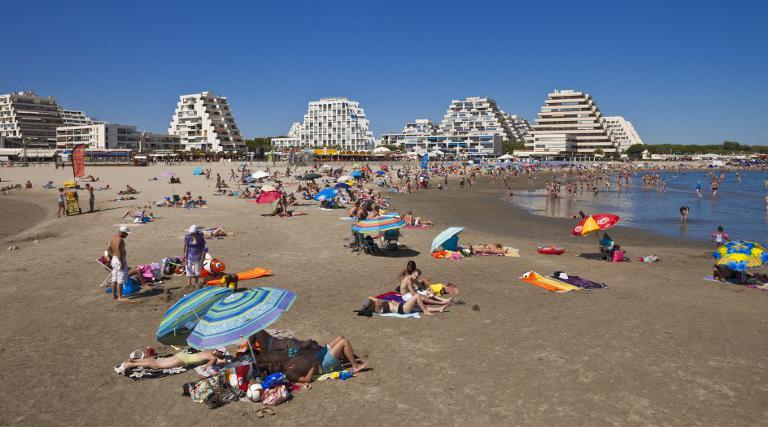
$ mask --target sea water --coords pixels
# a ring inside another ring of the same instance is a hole
[[[735,172],[726,173],[715,198],[712,194],[709,177],[706,172],[689,172],[684,174],[669,172],[660,173],[659,190],[643,188],[643,172],[633,176],[631,189],[624,186],[620,192],[616,189],[616,176],[611,177],[611,189],[600,186],[598,194],[588,191],[569,196],[562,185],[561,198],[553,199],[547,197],[545,190],[516,192],[511,201],[537,214],[559,217],[573,217],[581,210],[588,214],[601,212],[617,214],[621,217],[620,225],[636,227],[667,235],[697,240],[709,240],[712,233],[721,224],[732,240],[743,239],[765,243],[768,239],[768,211],[766,201],[768,173],[753,171],[740,171],[742,181],[738,182]],[[689,207],[688,222],[680,222],[680,208],[684,206]],[[697,197],[696,188],[697,180],[702,184],[701,197]],[[666,192],[661,191],[661,179],[667,180]],[[720,171],[712,171],[719,176]]]

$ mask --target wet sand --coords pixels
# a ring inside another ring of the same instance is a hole
[[[349,381],[323,382],[276,408],[277,416],[254,420],[256,405],[237,403],[212,411],[180,395],[182,383],[195,379],[194,373],[137,382],[115,375],[111,369],[133,350],[155,344],[154,332],[168,304],[162,295],[146,295],[141,304],[117,305],[97,286],[107,273],[94,262],[117,229],[113,225],[133,202],[107,202],[117,191],[97,192],[98,213],[59,219],[48,217],[34,231],[43,236],[38,244],[22,242],[18,251],[0,253],[0,380],[6,391],[0,399],[0,424],[43,425],[134,425],[138,424],[231,425],[255,422],[279,425],[313,424],[364,425],[384,418],[419,425],[761,425],[768,416],[768,342],[765,335],[767,292],[701,281],[712,267],[707,247],[619,227],[612,234],[634,257],[653,254],[662,257],[661,264],[609,263],[592,259],[597,247],[593,238],[576,239],[568,234],[574,221],[533,216],[503,201],[499,190],[483,183],[469,191],[452,182],[449,189],[409,195],[392,194],[395,211],[411,210],[437,223],[429,230],[406,230],[402,240],[409,248],[389,257],[351,256],[344,247],[350,224],[339,219],[345,212],[300,207],[310,215],[285,219],[260,216],[271,207],[248,204],[238,199],[211,196],[213,182],[191,176],[191,166],[167,168],[95,168],[88,170],[119,189],[129,182],[141,191],[141,204],[186,189],[209,199],[209,209],[154,209],[159,221],[137,229],[126,239],[129,264],[151,262],[180,253],[183,231],[191,223],[222,226],[238,235],[209,242],[210,251],[235,272],[259,266],[273,269],[274,276],[253,283],[296,290],[297,301],[275,326],[326,342],[337,335],[347,336],[373,369]],[[464,304],[447,313],[420,319],[361,318],[353,314],[365,297],[393,289],[396,275],[409,259],[415,259],[428,278],[458,284]],[[428,253],[433,235],[449,225],[466,226],[461,242],[498,242],[520,249],[521,257],[474,257],[458,261],[434,260]],[[609,284],[609,289],[553,294],[515,279],[529,269],[546,275],[558,269]],[[180,173],[182,185],[146,181],[166,169]],[[539,255],[534,248],[547,243],[560,244],[568,251],[562,256]],[[65,178],[65,172],[39,168],[33,182]],[[229,165],[213,165],[214,171],[228,177]],[[55,193],[31,190],[40,197],[55,201]],[[185,281],[175,277],[165,287],[180,288]],[[536,187],[536,183],[521,182],[515,188]]]

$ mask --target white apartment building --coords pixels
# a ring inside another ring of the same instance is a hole
[[[40,97],[32,91],[26,91],[0,95],[0,139],[16,141],[20,144],[23,139],[27,139],[37,145],[54,146],[56,142],[56,129],[61,122],[55,97]]]
[[[196,94],[182,95],[178,103],[168,130],[168,134],[178,136],[186,150],[197,149],[216,152],[244,151],[245,145],[231,111],[226,97],[218,96],[208,91]]]
[[[613,137],[617,144],[620,151],[623,152],[627,150],[630,146],[637,144],[644,144],[631,122],[620,116],[605,116],[607,129],[612,133]]]
[[[278,148],[304,147],[309,148],[337,148],[350,151],[369,151],[373,149],[374,143],[373,135],[369,128],[369,122],[358,102],[343,98],[325,98],[318,101],[313,101],[308,104],[308,109],[297,133],[296,124],[292,126],[287,138],[274,138],[271,143]]]
[[[136,151],[179,150],[183,148],[178,136],[137,131],[136,126],[124,125],[101,122],[87,125],[58,127],[56,131],[57,149],[70,149],[79,144],[85,144],[88,150],[127,149]]]
[[[514,137],[514,142],[519,143],[525,143],[525,137],[529,135],[531,128],[530,124],[527,120],[516,115],[506,114],[505,117],[506,117],[507,127],[511,130]]]
[[[586,155],[594,154],[598,149],[605,153],[617,152],[618,147],[606,125],[606,121],[592,98],[589,94],[572,90],[556,90],[549,94],[529,134],[525,139],[526,148],[535,154]]]
[[[440,134],[448,136],[497,135],[501,136],[503,141],[515,141],[514,132],[508,127],[507,116],[498,106],[495,100],[487,97],[468,97],[463,100],[452,100],[440,124]]]
[[[399,142],[405,151],[415,153],[421,155],[425,153],[442,153],[442,155],[450,155],[456,157],[494,157],[503,154],[503,141],[501,135],[475,135],[459,136],[437,135],[403,135]]]
[[[398,146],[402,144],[406,136],[416,136],[439,135],[439,126],[429,119],[418,119],[414,121],[406,123],[401,133],[387,133],[381,134],[377,145],[393,145]]]
[[[94,123],[94,120],[87,116],[83,111],[69,110],[62,108],[64,107],[58,106],[58,113],[60,120],[60,126],[75,126],[88,125]]]

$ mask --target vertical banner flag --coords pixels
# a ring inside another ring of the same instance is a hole
[[[423,168],[427,168],[429,166],[427,166],[429,155],[428,153],[425,153],[422,157],[421,167]]]
[[[83,177],[85,174],[85,144],[78,144],[73,148],[71,156],[72,156],[73,178]]]

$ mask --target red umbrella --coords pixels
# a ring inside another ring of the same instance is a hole
[[[600,213],[588,216],[581,221],[572,231],[571,234],[575,236],[582,236],[595,231],[608,229],[616,225],[620,221],[620,217],[616,215],[604,213]]]
[[[272,203],[280,198],[283,194],[279,191],[267,191],[269,192],[264,192],[258,195],[255,200],[255,203],[260,204],[267,204]]]

